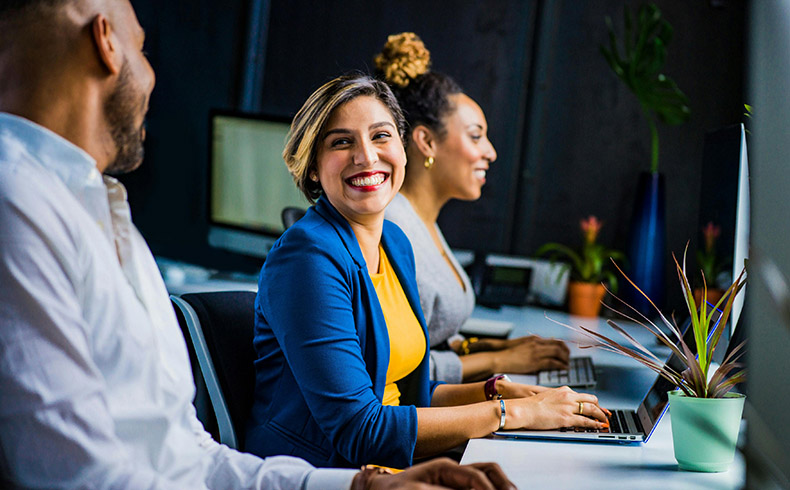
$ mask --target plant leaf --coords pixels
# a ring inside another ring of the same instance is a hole
[[[746,379],[745,371],[741,371],[731,376],[725,381],[718,385],[716,392],[710,398],[722,398],[738,384],[742,382]]]
[[[630,357],[636,360],[657,373],[662,375],[675,385],[679,385],[683,383],[682,375],[658,359],[646,349],[647,355],[632,349],[624,346],[604,335],[589,329],[583,326],[575,327],[557,321],[544,314],[545,318],[552,322],[575,331],[593,340],[594,344],[587,346],[580,346],[583,348],[597,347],[612,352]]]
[[[670,322],[666,318],[664,315],[651,299],[627,276],[617,264],[616,262],[612,261],[614,265],[621,274],[653,307],[656,311],[663,322],[671,328],[672,326]],[[649,321],[645,316],[639,313],[645,320]],[[631,307],[634,311],[638,311],[632,307]]]
[[[572,249],[565,245],[557,243],[546,243],[535,252],[537,256],[545,255],[549,252],[553,252],[551,258],[552,262],[558,256],[564,256],[569,258],[573,263],[577,271],[582,270],[582,258]]]
[[[622,39],[623,57],[620,57],[617,35],[611,18],[607,16],[605,20],[608,32],[608,50],[601,45],[600,50],[606,61],[614,72],[635,95],[644,111],[649,124],[652,124],[651,112],[656,118],[669,126],[689,121],[690,111],[687,98],[677,86],[674,81],[661,72],[666,60],[667,47],[673,36],[673,28],[663,17],[656,4],[650,3],[640,7],[635,18],[626,4],[623,9],[624,31]]]
[[[743,367],[743,365],[739,363],[731,362],[726,364],[722,364],[715,372],[709,381],[707,390],[710,398],[719,398],[717,394],[726,380],[729,373],[734,370]]]
[[[731,312],[732,306],[737,295],[744,286],[745,282],[744,276],[746,269],[744,268],[730,287],[725,292],[722,297],[715,306],[716,309],[719,309],[722,302],[726,299],[726,304],[719,321],[719,327],[714,333],[709,346],[709,358],[712,357],[713,352],[717,346]]]
[[[661,363],[661,361],[646,348],[634,338],[612,320],[610,318],[606,323],[627,339],[636,349],[644,353],[648,356],[655,360],[656,362]]]

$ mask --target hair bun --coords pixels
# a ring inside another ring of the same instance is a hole
[[[381,53],[374,58],[375,67],[384,77],[387,83],[402,88],[408,86],[411,80],[429,71],[430,61],[430,53],[425,47],[421,39],[415,33],[409,32],[390,35]]]

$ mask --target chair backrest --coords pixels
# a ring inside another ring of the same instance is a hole
[[[287,207],[282,210],[281,215],[282,222],[285,229],[289,228],[297,221],[305,215],[306,210],[298,207]]]
[[[171,300],[180,312],[179,320],[184,322],[188,342],[192,345],[216,420],[219,432],[219,442],[243,451],[245,426],[253,402],[255,381],[254,361],[256,356],[253,345],[254,325],[254,304],[256,293],[249,291],[187,293],[179,297],[171,296]]]

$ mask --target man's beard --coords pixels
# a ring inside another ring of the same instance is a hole
[[[137,126],[135,121],[137,116],[145,113],[145,96],[135,91],[128,62],[125,61],[120,72],[117,86],[104,103],[105,116],[109,125],[112,139],[117,149],[117,153],[114,160],[106,168],[105,173],[112,175],[120,175],[133,171],[142,163],[144,152],[143,142],[144,136],[144,125]]]

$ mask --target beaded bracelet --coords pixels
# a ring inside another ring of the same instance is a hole
[[[465,339],[461,344],[461,355],[466,355],[470,354],[470,350],[469,346],[474,343],[478,342],[480,340],[476,337],[472,337],[468,339]]]

